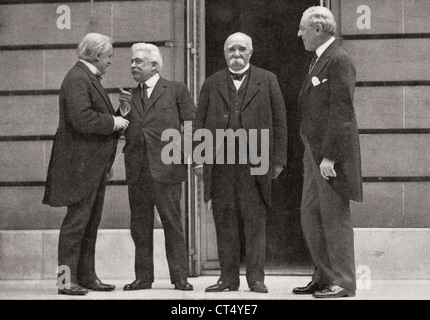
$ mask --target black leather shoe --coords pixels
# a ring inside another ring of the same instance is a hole
[[[125,285],[124,288],[125,291],[138,290],[147,289],[151,289],[152,287],[152,283],[141,279],[137,279],[130,284]]]
[[[256,281],[251,285],[250,290],[251,291],[259,293],[268,293],[268,289],[266,285],[262,282],[258,281]]]
[[[189,283],[188,284],[187,280],[181,279],[181,280],[175,283],[174,284],[175,289],[185,291],[191,291],[193,290],[193,286]]]
[[[66,288],[58,289],[58,294],[69,295],[86,295],[88,292],[88,290],[73,282],[70,283],[70,288]]]
[[[318,298],[333,298],[350,297],[354,297],[355,295],[355,291],[350,291],[337,285],[331,285],[320,291],[316,291],[313,295],[313,297]]]
[[[216,284],[208,287],[205,290],[205,292],[214,292],[233,291],[238,291],[240,283],[240,280],[238,279],[234,281],[229,283],[228,282],[224,282],[220,280],[218,280]]]
[[[303,287],[298,287],[294,288],[292,292],[295,294],[312,294],[316,292],[316,291],[320,291],[324,289],[323,287],[318,284],[311,281],[312,282],[309,282],[307,286]]]
[[[83,287],[93,291],[111,291],[115,289],[115,287],[116,286],[103,283],[98,279],[95,280],[87,284],[79,284]]]

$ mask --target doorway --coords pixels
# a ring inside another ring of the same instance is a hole
[[[310,274],[313,269],[311,259],[303,237],[300,221],[300,206],[303,176],[302,156],[304,150],[299,135],[300,114],[297,109],[297,99],[309,61],[309,54],[304,50],[302,40],[296,36],[302,12],[312,5],[319,5],[319,1],[304,0],[206,0],[205,9],[206,77],[226,67],[223,52],[223,46],[226,38],[231,34],[239,31],[248,34],[253,40],[254,52],[250,63],[273,72],[277,76],[284,98],[286,106],[288,127],[288,161],[286,169],[273,185],[273,204],[267,218],[267,241],[266,256],[267,274]],[[205,265],[213,267],[214,263]]]

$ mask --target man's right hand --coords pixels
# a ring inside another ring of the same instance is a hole
[[[122,88],[119,85],[118,88],[120,91],[119,102],[120,100],[120,109],[121,113],[123,116],[127,115],[131,108],[130,103],[132,99],[132,93],[128,91],[126,91]]]
[[[125,131],[127,128],[129,124],[129,121],[120,116],[115,116],[114,119],[114,123],[115,123],[114,127],[114,131]]]

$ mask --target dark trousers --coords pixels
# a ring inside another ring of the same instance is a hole
[[[217,238],[218,252],[222,281],[228,283],[239,280],[240,270],[240,246],[239,225],[240,217],[243,221],[245,240],[246,277],[249,287],[256,281],[264,282],[264,271],[266,240],[266,207],[256,181],[256,177],[250,175],[250,165],[231,164],[214,165],[212,170],[211,193],[213,212]]]
[[[301,210],[301,220],[304,236],[312,258],[316,267],[313,276],[312,281],[323,285],[336,284],[347,289],[354,291],[356,290],[356,284],[354,250],[354,238],[352,220],[350,212],[349,199],[344,198],[334,191],[321,175],[320,170],[311,153],[309,145],[304,139],[305,144],[304,165],[304,179]]]
[[[71,281],[80,283],[85,285],[95,280],[97,277],[95,270],[95,251],[98,227],[100,223],[102,214],[106,185],[105,178],[97,189],[87,197],[74,205],[68,206],[66,215],[62,223],[59,236],[58,255],[58,262],[59,266],[65,265],[69,267],[71,272]]]
[[[129,185],[129,199],[131,211],[131,233],[135,246],[135,269],[136,279],[141,279],[148,282],[154,282],[153,243],[154,215],[154,205],[156,206],[164,228],[166,254],[168,263],[171,282],[174,283],[182,279],[186,280],[188,276],[187,255],[187,251],[181,219],[181,209],[180,205],[181,197],[181,183],[164,183],[156,181],[151,176],[146,162],[138,182]]]

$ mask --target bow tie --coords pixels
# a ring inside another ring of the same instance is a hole
[[[231,75],[234,81],[235,80],[241,81],[248,72],[248,70],[240,74],[230,72]]]

